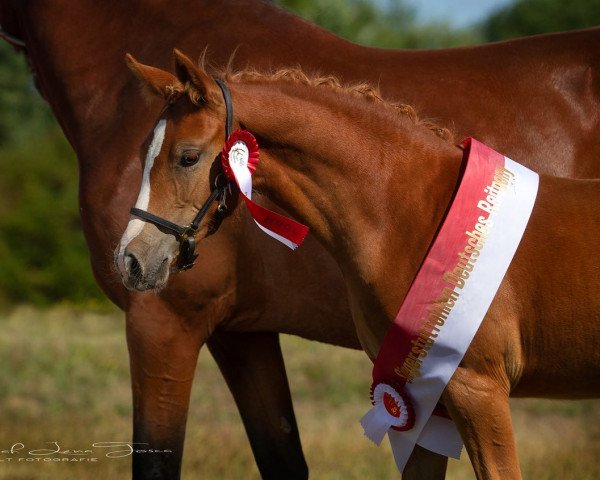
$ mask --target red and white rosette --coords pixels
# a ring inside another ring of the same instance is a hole
[[[371,398],[373,406],[371,410],[364,415],[360,421],[366,436],[375,443],[379,445],[390,428],[399,431],[405,431],[409,430],[414,426],[415,420],[415,414],[411,399],[407,392],[398,384],[394,382],[385,383],[381,382],[371,386]]]
[[[259,147],[256,139],[249,131],[240,129],[231,134],[224,144],[221,158],[223,171],[230,181],[237,181],[232,164],[241,168],[247,168],[251,176],[255,171],[259,162]],[[251,197],[251,191],[249,192],[243,192],[249,197]]]
[[[308,232],[308,227],[261,206],[251,201],[252,191],[252,175],[255,171],[259,162],[259,147],[255,137],[249,131],[240,129],[232,133],[226,141],[222,151],[221,158],[223,170],[229,181],[235,181],[252,216],[259,228],[269,235],[292,249],[296,249],[303,241]]]

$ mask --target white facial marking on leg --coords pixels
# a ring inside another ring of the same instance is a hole
[[[160,153],[164,139],[166,127],[166,119],[161,119],[157,124],[154,130],[153,138],[147,153],[142,179],[141,188],[136,202],[135,207],[144,210],[148,208],[151,190],[150,183],[150,174],[156,158]],[[123,257],[124,251],[127,246],[142,230],[145,224],[143,220],[132,216],[122,237],[119,246],[118,261],[120,265],[123,265]]]

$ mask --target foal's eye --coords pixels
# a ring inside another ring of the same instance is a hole
[[[198,162],[200,158],[200,153],[196,151],[186,151],[181,155],[179,163],[182,167],[188,167],[192,166]]]

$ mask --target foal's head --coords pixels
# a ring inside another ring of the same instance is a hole
[[[147,148],[141,187],[135,207],[181,226],[189,225],[215,187],[223,187],[219,156],[225,139],[225,106],[221,90],[215,81],[183,54],[175,50],[176,76],[165,71],[138,63],[129,55],[127,59],[129,66],[142,83],[146,94],[161,97],[166,103],[166,107],[143,148]],[[220,217],[216,200],[207,203],[206,219],[201,222],[197,231],[180,232],[179,236],[172,230],[157,222],[147,222],[133,215],[116,251],[116,263],[127,288],[140,290],[157,289],[165,286],[172,268],[186,268],[182,264],[180,246],[189,247],[189,241],[207,236],[216,229]]]

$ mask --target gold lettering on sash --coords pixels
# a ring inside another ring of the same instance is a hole
[[[441,327],[443,327],[460,295],[458,291],[464,288],[483,248],[493,224],[490,216],[498,212],[501,207],[504,195],[508,187],[514,183],[515,179],[514,174],[504,167],[499,165],[495,171],[492,183],[483,190],[486,196],[477,203],[477,208],[487,213],[487,216],[479,216],[472,230],[465,232],[466,244],[463,250],[457,254],[458,260],[453,268],[445,272],[442,276],[443,281],[448,284],[439,295],[437,299],[425,308],[427,314],[420,322],[420,327],[417,331],[417,338],[411,340],[412,348],[401,366],[395,368],[394,372],[408,383],[421,376],[422,358],[426,357],[435,342]]]

